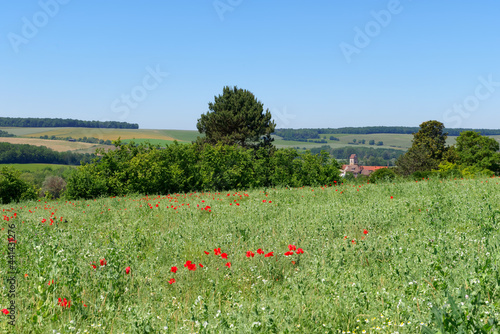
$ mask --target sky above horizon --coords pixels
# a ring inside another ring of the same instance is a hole
[[[250,90],[271,112],[278,128],[309,128],[361,126],[417,126],[426,120],[437,120],[451,127],[500,129],[500,3],[492,0],[473,2],[394,0],[357,2],[351,1],[269,1],[231,0],[130,2],[126,1],[25,0],[0,3],[0,117],[46,117],[138,123],[140,128],[195,130],[197,121],[225,85]]]

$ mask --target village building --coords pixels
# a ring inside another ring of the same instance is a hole
[[[385,166],[363,166],[359,165],[357,155],[355,154],[351,154],[349,158],[349,164],[347,165],[342,165],[341,173],[341,177],[345,177],[345,175],[349,172],[350,172],[356,177],[359,175],[363,175],[368,176],[376,170],[384,168],[388,168]]]

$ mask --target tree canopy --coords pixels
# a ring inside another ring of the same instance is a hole
[[[201,134],[205,134],[204,138],[198,138],[198,142],[204,142],[214,145],[218,143],[232,145],[236,144],[242,147],[253,148],[271,145],[272,140],[271,135],[274,131],[276,126],[268,109],[264,110],[263,105],[250,91],[237,88],[236,86],[232,87],[227,86],[223,88],[223,94],[214,97],[214,102],[209,102],[209,110],[206,114],[202,114],[197,124],[197,129]]]
[[[446,143],[447,133],[443,133],[444,126],[443,123],[436,121],[428,121],[422,123],[418,132],[414,133],[414,137],[412,142],[412,146],[407,152],[407,153],[399,158],[396,163],[401,174],[408,175],[418,171],[428,171],[438,168],[439,164],[447,150],[445,145]]]
[[[457,138],[456,147],[457,160],[458,164],[468,166],[475,166],[488,169],[494,172],[500,172],[500,153],[498,151],[500,147],[499,143],[494,139],[489,137],[483,136],[476,132],[472,131],[465,131]]]

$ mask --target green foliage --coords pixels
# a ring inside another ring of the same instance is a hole
[[[215,102],[209,102],[209,110],[206,114],[202,114],[197,124],[197,128],[200,133],[206,136],[197,141],[214,145],[218,143],[228,145],[236,145],[253,148],[270,145],[272,141],[271,134],[276,127],[268,108],[264,113],[263,104],[249,91],[235,87],[231,88],[227,86],[223,88],[223,94],[215,97]]]
[[[500,170],[500,152],[499,154],[500,145],[495,139],[480,135],[479,133],[472,131],[466,131],[461,133],[456,142],[457,163],[466,166],[476,166],[483,169],[488,169],[499,174]]]
[[[180,144],[176,143],[162,147],[150,145],[123,144],[117,141],[115,150],[100,151],[101,157],[92,163],[79,167],[68,181],[66,193],[69,198],[93,198],[106,195],[123,195],[128,193],[157,194],[164,194],[184,191],[242,189],[282,185],[297,186],[328,184],[339,179],[339,166],[335,159],[331,159],[327,153],[313,154],[309,152],[299,155],[294,149],[282,149],[278,150],[262,147],[254,149],[219,144],[215,145]]]
[[[22,118],[0,117],[0,127],[76,127],[99,128],[112,128],[135,129],[139,128],[138,124],[133,124],[124,122],[110,121],[87,121],[72,119],[48,118]]]
[[[15,135],[10,133],[6,131],[0,130],[0,137],[16,137]]]
[[[453,334],[458,333],[462,334],[473,333],[497,333],[500,325],[497,319],[487,317],[482,308],[483,301],[480,293],[469,296],[462,286],[459,296],[454,297],[447,291],[448,300],[444,307],[432,306],[432,318],[431,327],[424,327],[423,334]],[[482,321],[483,318],[488,318],[488,321]]]
[[[363,162],[363,165],[372,166],[380,166],[389,164],[393,164],[395,160],[399,157],[404,154],[404,151],[393,149],[387,149],[383,148],[377,149],[370,147],[355,147],[333,148],[327,145],[325,145],[318,148],[313,148],[309,151],[314,154],[318,154],[322,151],[325,151],[332,155],[336,159],[344,159],[348,158],[352,154],[356,154],[359,160]]]
[[[416,172],[430,171],[438,168],[439,163],[441,162],[446,151],[445,143],[446,144],[447,133],[443,133],[444,126],[441,122],[435,121],[429,121],[421,123],[419,132],[414,134],[414,138],[411,147],[404,156],[402,156],[397,160],[398,172],[405,176],[412,174]]]
[[[281,137],[285,140],[292,140],[296,141],[301,139],[304,140],[318,138],[322,134],[373,134],[377,133],[392,134],[413,134],[420,129],[417,127],[389,126],[369,126],[367,127],[354,127],[332,128],[301,129],[276,129],[275,134]],[[486,135],[500,135],[500,129],[475,129],[472,131],[480,132]],[[472,129],[455,128],[444,130],[451,136],[458,136],[462,132]],[[369,145],[376,144],[374,143]]]
[[[81,161],[85,162],[89,162],[94,155],[69,152],[58,152],[43,146],[37,146],[26,144],[12,144],[4,142],[0,142],[0,164],[29,163],[45,163],[56,164],[79,165]]]
[[[373,183],[379,183],[385,181],[391,181],[395,179],[396,178],[396,174],[393,169],[386,168],[382,168],[377,170],[376,170],[372,173],[371,173],[369,177],[369,181]]]
[[[20,172],[14,169],[10,168],[3,167],[0,171],[0,204],[6,204],[12,202],[18,202],[22,200],[33,200],[37,198],[38,194],[37,190],[32,186],[26,182],[20,179]]]

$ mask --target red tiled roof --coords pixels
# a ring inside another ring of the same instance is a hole
[[[380,169],[387,168],[389,167],[383,166],[362,166],[363,169],[368,170],[374,171]]]
[[[356,156],[356,154],[351,154],[350,159],[354,159]]]

